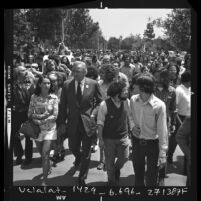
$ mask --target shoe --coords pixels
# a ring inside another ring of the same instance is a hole
[[[103,170],[105,165],[103,162],[100,162],[98,166],[97,167],[98,170]]]
[[[26,166],[30,164],[32,160],[33,159],[25,159],[23,163],[23,166]]]
[[[16,160],[15,165],[20,165],[22,162],[22,158],[21,157],[17,157]]]
[[[59,154],[55,155],[53,155],[50,159],[52,162],[57,163],[57,162],[59,159]]]
[[[98,150],[98,145],[93,145],[91,149],[91,152],[94,153]]]
[[[118,183],[119,182],[120,176],[120,171],[117,167],[117,169],[115,169],[115,179]]]
[[[79,166],[81,162],[81,158],[80,157],[76,157],[75,161],[74,162],[74,166],[77,167]]]
[[[86,186],[85,180],[83,179],[78,178],[78,185],[81,186]]]

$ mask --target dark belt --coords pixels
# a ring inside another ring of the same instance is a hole
[[[149,139],[145,139],[137,138],[133,136],[133,140],[135,144],[136,143],[144,146],[150,144],[155,144],[159,142],[159,140],[157,139],[152,139],[154,140]]]

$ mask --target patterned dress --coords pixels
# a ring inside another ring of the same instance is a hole
[[[56,125],[56,121],[58,114],[58,98],[57,96],[53,94],[49,94],[47,98],[44,98],[40,96],[33,94],[31,98],[31,99],[28,112],[28,117],[32,117],[32,119],[35,115],[36,119],[39,115],[40,117],[45,113],[49,115],[44,115],[44,118],[42,118],[38,121],[41,123],[40,126],[41,131],[38,138],[36,139],[37,141],[52,140],[56,140],[57,138]]]

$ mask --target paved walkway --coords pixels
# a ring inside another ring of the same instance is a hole
[[[42,167],[40,163],[40,157],[34,142],[33,155],[33,159],[31,164],[25,167],[21,166],[22,165],[15,166],[15,159],[13,162],[13,186],[31,186],[40,185],[42,174]],[[53,186],[72,186],[77,185],[77,181],[79,170],[74,171],[73,164],[74,158],[68,149],[67,140],[63,143],[66,149],[66,153],[65,160],[57,164],[57,167],[53,167],[52,172],[48,177],[48,185]],[[182,175],[183,165],[183,154],[177,145],[176,151],[173,158],[174,164],[172,165],[168,165],[167,170],[167,177],[165,180],[165,186],[185,186],[186,180],[186,176]],[[88,177],[86,181],[86,185],[93,186],[102,186],[106,185],[107,180],[107,176],[105,172],[96,168],[98,164],[99,156],[99,149],[97,152],[92,154],[89,172]],[[134,173],[132,163],[133,162],[129,160],[125,165],[121,171],[120,186],[134,186]],[[22,139],[23,148],[24,146],[24,139]]]

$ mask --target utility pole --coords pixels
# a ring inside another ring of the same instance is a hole
[[[65,39],[65,24],[66,18],[68,21],[68,18],[69,10],[67,9],[62,9],[61,12],[61,39],[63,43]]]

